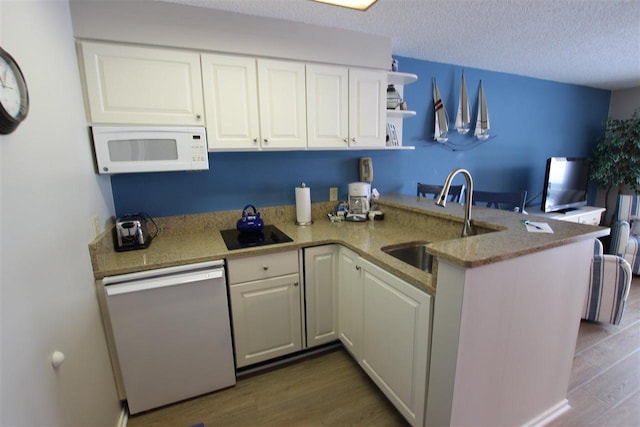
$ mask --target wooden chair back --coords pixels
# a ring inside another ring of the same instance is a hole
[[[525,189],[524,191],[514,192],[502,192],[480,191],[474,191],[472,197],[472,205],[477,205],[506,210],[510,210],[522,212],[524,211],[527,193]]]
[[[429,197],[435,200],[440,193],[443,187],[442,185],[435,185],[419,183],[417,185],[417,196],[420,197],[421,196],[427,198],[429,194]],[[459,185],[455,186],[450,186],[450,190],[449,192],[447,201],[459,203],[464,186],[465,185]]]

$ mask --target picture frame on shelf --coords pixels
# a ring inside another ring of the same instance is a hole
[[[398,139],[395,125],[392,123],[387,123],[387,141],[386,145],[390,147],[395,147],[399,146],[399,143]]]

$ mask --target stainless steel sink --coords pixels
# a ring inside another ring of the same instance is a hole
[[[426,244],[419,242],[389,246],[381,248],[382,251],[406,263],[424,271],[430,273],[432,272],[433,256],[426,252]]]

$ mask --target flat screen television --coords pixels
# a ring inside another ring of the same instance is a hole
[[[543,193],[542,197],[541,208],[543,212],[567,212],[579,207],[587,204],[587,199],[589,176],[589,159],[583,158],[552,157],[547,160]]]

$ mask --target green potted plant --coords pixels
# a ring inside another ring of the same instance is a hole
[[[603,121],[605,128],[605,135],[599,138],[598,144],[593,148],[590,177],[597,184],[599,188],[606,189],[605,196],[605,208],[608,208],[609,197],[612,190],[616,189],[616,195],[621,193],[625,185],[635,193],[640,193],[640,110],[636,110],[629,119],[618,119],[608,118]]]

